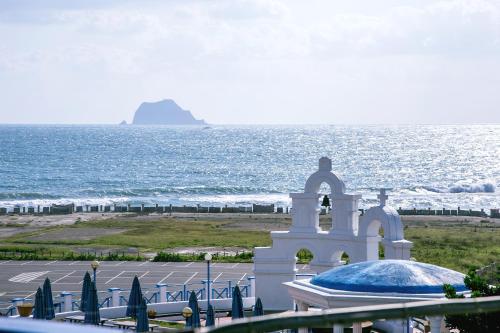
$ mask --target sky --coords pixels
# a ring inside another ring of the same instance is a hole
[[[442,1],[410,0],[293,1],[265,0],[178,1],[16,0],[0,0],[0,123],[39,123],[112,124],[131,120],[140,103],[172,98],[183,108],[212,124],[382,124],[500,123],[500,0]]]

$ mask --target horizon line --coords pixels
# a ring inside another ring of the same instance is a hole
[[[111,122],[107,123],[37,123],[10,123],[0,123],[0,126],[11,125],[39,125],[52,126],[56,125],[79,126],[118,126],[125,127],[129,126],[140,127],[170,126],[181,127],[195,127],[218,126],[347,126],[372,126],[376,125],[385,126],[408,126],[413,125],[417,126],[428,125],[440,125],[444,126],[457,125],[469,126],[474,125],[500,125],[500,122],[475,122],[467,123],[463,122],[437,123],[386,123],[383,122],[379,123],[300,123],[302,124],[296,123],[208,123],[199,125],[195,124],[135,124],[131,123],[123,124]]]

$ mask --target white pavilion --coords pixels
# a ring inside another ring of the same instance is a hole
[[[323,156],[319,161],[319,170],[311,175],[307,181],[303,193],[291,193],[292,203],[292,225],[289,231],[271,231],[272,246],[255,248],[254,267],[256,297],[260,297],[267,310],[284,311],[294,309],[296,305],[301,312],[312,308],[323,309],[429,300],[444,297],[442,286],[446,283],[451,284],[460,292],[467,293],[463,281],[464,275],[442,267],[410,261],[410,252],[412,243],[404,239],[404,231],[400,217],[395,209],[386,205],[387,195],[383,189],[378,196],[380,204],[369,209],[361,216],[357,206],[362,195],[354,194],[346,194],[344,182],[332,172],[331,160]],[[320,201],[319,189],[322,183],[326,183],[331,187],[332,211],[332,223],[329,230],[322,230],[319,225]],[[301,249],[307,249],[314,255],[309,267],[318,275],[307,279],[297,279],[296,254]],[[373,326],[388,332],[408,332],[410,322],[406,320],[376,321]],[[428,318],[431,324],[432,333],[446,331],[441,317]],[[361,323],[353,323],[353,333],[361,333],[362,328]],[[379,261],[379,243],[384,247],[385,259]],[[341,259],[343,252],[348,254],[350,262],[347,266]],[[334,332],[343,332],[343,326],[334,326]],[[383,229],[383,237],[379,235],[379,228]]]

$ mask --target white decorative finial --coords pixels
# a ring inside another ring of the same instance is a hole
[[[386,200],[388,199],[388,195],[386,195],[386,189],[382,188],[380,190],[380,194],[377,195],[377,197],[380,201],[380,206],[382,206],[382,207],[386,205]]]
[[[319,170],[322,171],[328,171],[328,172],[332,170],[332,164],[331,160],[327,157],[321,157],[319,161]]]

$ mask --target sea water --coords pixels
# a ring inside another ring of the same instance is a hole
[[[334,172],[344,180],[349,193],[359,193],[363,195],[362,207],[374,205],[379,188],[388,188],[389,204],[398,207],[479,209],[500,207],[500,125],[446,126],[214,126],[209,127],[37,125],[0,125],[0,203],[1,207],[48,205],[53,203],[102,204],[124,203],[137,204],[242,206],[254,203],[290,205],[289,192],[302,192],[307,177],[317,169],[319,157],[327,156],[332,159]],[[325,185],[320,191],[328,194],[329,188]]]

